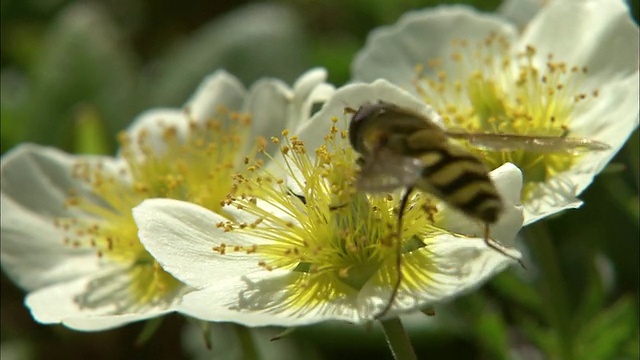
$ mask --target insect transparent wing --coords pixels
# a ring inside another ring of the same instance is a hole
[[[364,158],[360,166],[360,172],[357,186],[360,190],[371,193],[384,192],[388,192],[401,187],[413,186],[420,178],[422,170],[424,166],[420,160],[416,158],[397,155],[389,151],[381,150],[375,156]]]
[[[582,138],[567,138],[559,136],[534,136],[510,134],[476,133],[452,132],[447,132],[447,135],[452,138],[468,141],[473,146],[484,150],[507,151],[522,150],[543,153],[555,153],[578,154],[593,151],[601,151],[610,149],[609,145],[598,141]]]

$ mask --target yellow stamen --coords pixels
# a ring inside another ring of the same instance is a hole
[[[281,160],[277,160],[281,171],[287,174],[284,179],[268,172],[258,174],[247,171],[233,176],[236,182],[226,202],[256,219],[251,225],[229,221],[217,225],[225,231],[236,232],[260,238],[261,243],[252,247],[250,252],[260,255],[256,266],[267,270],[286,269],[297,275],[297,280],[287,286],[288,298],[284,303],[273,305],[275,310],[291,307],[303,314],[308,310],[328,302],[356,294],[367,282],[394,285],[395,243],[397,239],[397,203],[391,195],[371,196],[355,190],[354,185],[357,174],[356,156],[348,143],[347,131],[337,126],[338,118],[333,118],[325,143],[309,154],[304,142],[284,131],[277,143],[282,143]],[[443,231],[433,226],[437,216],[436,206],[426,194],[418,193],[410,201],[405,214],[402,233],[403,253],[407,254],[426,245],[434,235]],[[212,250],[222,255],[232,252],[248,252],[244,246],[232,249],[222,243]],[[403,282],[403,288],[415,286],[417,274]]]
[[[454,61],[454,71],[449,73],[442,68],[442,61],[427,61],[428,72],[424,72],[424,67],[420,66],[414,85],[425,102],[433,106],[442,116],[446,126],[451,129],[480,133],[486,132],[538,136],[555,136],[564,137],[571,134],[571,124],[575,113],[598,95],[598,89],[593,89],[589,94],[580,92],[581,80],[588,69],[554,60],[553,54],[549,54],[543,68],[538,67],[535,47],[529,46],[514,58],[509,44],[504,38],[490,33],[486,39],[471,47],[461,41],[454,41],[451,57]],[[492,169],[506,162],[514,163],[523,170],[525,181],[523,196],[525,200],[538,183],[543,182],[570,168],[578,158],[573,154],[536,153],[528,151],[501,152],[474,149]]]
[[[160,118],[157,125],[161,128],[163,152],[153,148],[148,131],[143,130],[134,136],[125,133],[120,136],[121,155],[126,165],[116,173],[106,171],[101,163],[80,161],[73,167],[73,176],[91,188],[92,196],[84,197],[72,190],[64,206],[71,209],[77,209],[87,217],[56,219],[55,224],[68,233],[64,241],[69,246],[94,248],[98,257],[105,261],[121,263],[128,272],[127,285],[133,297],[128,304],[123,300],[122,307],[132,307],[169,301],[175,293],[181,289],[181,284],[161,268],[139,241],[131,210],[146,198],[163,197],[183,200],[198,204],[222,214],[222,203],[233,183],[232,176],[242,163],[260,166],[260,162],[241,155],[246,144],[251,117],[247,115],[233,112],[221,107],[216,117],[199,123],[191,118],[189,112],[185,111],[185,119],[188,123],[188,137],[180,139],[177,128],[164,124]],[[257,147],[264,147],[264,142],[260,141]]]

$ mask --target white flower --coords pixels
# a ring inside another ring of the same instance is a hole
[[[340,320],[357,323],[373,320],[388,302],[396,277],[394,241],[397,241],[397,208],[400,191],[383,195],[368,195],[353,189],[356,155],[347,141],[346,125],[349,119],[343,112],[344,104],[355,105],[380,100],[431,111],[401,89],[382,81],[369,85],[352,85],[339,89],[318,114],[294,137],[284,130],[282,138],[273,138],[272,142],[282,145],[280,153],[270,164],[279,167],[286,174],[282,178],[250,162],[247,171],[236,175],[236,186],[224,209],[239,221],[229,221],[226,217],[190,203],[164,199],[149,199],[133,210],[142,243],[167,271],[196,290],[184,296],[179,311],[207,321],[229,321],[251,326],[275,325],[294,326],[329,320]],[[402,233],[402,260],[403,282],[389,315],[415,310],[446,300],[474,288],[515,261],[484,244],[481,224],[458,213],[425,193],[419,192],[411,198],[405,211]],[[491,230],[491,236],[506,246],[511,246],[522,223],[522,208],[514,205],[518,202],[522,183],[521,172],[508,163],[491,174],[507,206],[502,218]],[[516,250],[504,248],[517,259],[520,255]]]
[[[499,14],[503,17],[509,20],[520,28],[524,28],[540,9],[547,5],[554,0],[504,0],[496,11]],[[575,0],[579,2],[584,0]],[[558,0],[561,1],[568,1],[566,0]]]
[[[231,186],[231,176],[250,150],[264,147],[265,138],[256,145],[257,137],[278,134],[284,127],[297,126],[308,119],[314,102],[324,102],[333,89],[323,82],[326,76],[324,70],[312,70],[303,76],[291,90],[278,80],[261,80],[247,92],[234,77],[223,71],[218,71],[206,79],[184,109],[156,109],[142,114],[120,138],[122,147],[118,157],[69,155],[57,150],[30,144],[21,145],[2,158],[2,244],[1,252],[2,268],[13,281],[28,292],[25,302],[35,319],[42,323],[61,323],[77,330],[101,330],[174,311],[178,299],[190,289],[163,270],[139,242],[131,210],[143,200],[152,197],[167,197],[191,201],[218,212]]]
[[[626,5],[620,1],[594,0],[590,1],[552,1],[540,10],[520,34],[513,25],[498,17],[479,13],[467,7],[443,7],[406,14],[396,25],[375,30],[353,64],[355,80],[366,81],[383,78],[412,92],[434,107],[443,117],[446,126],[464,131],[513,133],[526,135],[586,138],[609,145],[609,150],[560,154],[525,151],[503,152],[477,150],[491,167],[496,167],[507,161],[516,164],[524,172],[523,202],[525,206],[525,224],[565,209],[579,207],[582,203],[577,197],[612,158],[638,124],[638,27],[631,18]]]

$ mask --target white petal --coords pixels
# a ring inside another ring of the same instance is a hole
[[[194,120],[201,123],[217,117],[221,106],[229,110],[236,111],[240,110],[245,94],[245,90],[243,86],[234,76],[223,70],[219,70],[205,78],[201,83],[195,93],[185,106]]]
[[[120,327],[127,324],[135,322],[155,318],[175,311],[173,309],[155,309],[144,313],[136,314],[107,315],[103,315],[88,317],[72,317],[64,319],[61,323],[65,326],[72,329],[82,331],[102,331]]]
[[[6,273],[17,285],[26,290],[33,290],[49,284],[65,281],[96,270],[99,265],[99,259],[94,249],[82,249],[62,244],[65,234],[53,225],[53,220],[25,210],[9,199],[2,199],[2,235],[1,250],[2,268]]]
[[[560,175],[544,183],[539,183],[530,195],[530,199],[525,206],[525,210],[524,214],[525,218],[524,225],[528,225],[541,219],[567,209],[579,208],[583,202],[576,197],[578,190],[573,178],[565,175]]]
[[[283,129],[295,129],[308,122],[311,115],[311,110],[314,105],[324,103],[332,92],[333,87],[325,83],[326,75],[326,69],[312,69],[301,76],[295,84],[293,90],[280,80],[274,79],[262,79],[252,86],[245,107],[245,111],[251,112],[253,121],[251,139],[260,136],[268,139],[272,137],[280,137]],[[277,147],[272,144],[268,144],[268,151],[273,152]]]
[[[462,238],[445,234],[437,237],[425,247],[403,256],[403,273],[407,279],[423,279],[412,281],[411,291],[401,290],[392,309],[400,312],[419,309],[429,305],[447,301],[476,288],[493,276],[516,262],[511,258],[506,256],[487,246],[482,238]],[[389,299],[391,290],[388,284],[380,286],[370,282],[362,290],[359,296],[360,301],[369,313],[376,314],[384,307]],[[519,258],[520,253],[512,249],[509,253]]]
[[[315,68],[306,72],[298,78],[294,84],[293,89],[294,93],[301,98],[307,98],[312,91],[319,85],[325,82],[327,78],[327,73],[326,69],[322,68]]]
[[[108,173],[116,174],[120,163],[110,158],[87,156],[72,156],[51,148],[27,144],[12,150],[2,158],[2,212],[1,223],[2,233],[1,252],[3,269],[20,287],[30,290],[49,284],[77,277],[95,270],[99,262],[95,250],[75,248],[63,244],[65,234],[53,225],[56,217],[69,217],[88,216],[78,213],[78,209],[65,209],[63,205],[70,189],[76,189],[79,195],[89,198],[93,196],[85,184],[72,177],[72,167],[77,161],[100,162],[104,165],[103,170]]]
[[[25,208],[37,210],[38,213],[49,216],[64,216],[79,215],[78,210],[72,210],[64,209],[63,205],[68,196],[71,189],[79,191],[81,195],[93,197],[91,190],[88,185],[72,176],[73,166],[79,162],[100,165],[106,174],[123,177],[120,172],[126,169],[124,163],[110,157],[100,156],[76,156],[70,155],[51,147],[40,146],[33,144],[24,144],[13,149],[2,157],[2,191]],[[124,181],[130,181],[125,175]]]
[[[505,163],[498,168],[490,172],[490,177],[500,192],[503,199],[507,204],[516,205],[521,203],[521,195],[523,184],[523,176],[521,170],[511,163]]]
[[[282,208],[278,207],[267,201],[260,199],[256,199],[256,206],[260,208],[264,213],[268,213],[279,219],[281,221],[289,222],[295,225],[299,224],[299,219],[296,218],[285,212]],[[249,224],[258,220],[259,216],[250,213],[245,210],[240,210],[233,206],[225,206],[222,210],[238,223],[244,223]],[[251,242],[255,244],[270,243],[270,241],[259,238],[251,238]],[[264,223],[270,222],[263,217],[262,217]],[[295,196],[294,194],[289,196]]]
[[[94,274],[82,277],[74,280],[46,287],[28,294],[25,300],[25,304],[31,311],[33,317],[39,322],[46,324],[60,323],[64,318],[72,316],[79,316],[83,314],[86,316],[96,315],[108,311],[113,311],[116,305],[113,301],[109,306],[108,310],[101,308],[94,309],[90,308],[83,308],[74,299],[77,295],[85,292],[89,283],[93,280]]]
[[[405,15],[394,25],[377,29],[371,32],[363,49],[357,54],[352,67],[352,71],[355,81],[372,81],[379,78],[387,79],[407,90],[414,92],[412,82],[415,78],[415,66],[434,59],[443,59],[443,69],[449,73],[455,73],[449,67],[454,65],[449,60],[452,48],[450,43],[454,40],[467,39],[471,44],[483,40],[491,33],[503,36],[509,41],[515,38],[516,28],[495,16],[480,13],[469,7],[461,6],[443,6],[436,8],[410,12]]]
[[[261,136],[267,139],[271,137],[280,137],[282,131],[288,126],[290,106],[293,99],[293,93],[285,83],[279,80],[273,79],[261,79],[252,86],[244,106],[243,111],[249,112],[252,117],[252,126],[250,139]],[[253,143],[248,145],[253,147]]]
[[[183,110],[176,109],[152,109],[144,112],[135,119],[126,131],[132,142],[131,150],[135,152],[137,161],[142,161],[147,157],[141,149],[139,149],[137,140],[144,133],[144,137],[154,153],[160,155],[165,154],[167,150],[167,145],[165,139],[165,133],[167,128],[172,128],[176,130],[176,137],[180,142],[184,142],[187,138],[189,129],[187,118]]]
[[[296,134],[300,127],[306,125],[312,115],[314,108],[325,103],[331,96],[335,90],[334,86],[325,82],[327,75],[326,69],[319,68],[310,70],[306,73],[298,80],[294,86],[294,101],[287,127]]]
[[[231,251],[234,245],[249,246],[259,243],[259,239],[239,235],[233,232],[225,232],[215,225],[228,220],[224,217],[194,204],[170,199],[151,199],[145,201],[133,210],[134,217],[139,229],[139,237],[143,245],[158,261],[164,269],[186,284],[198,288],[207,287],[227,277],[262,270],[258,265],[259,259],[254,255]],[[225,243],[229,249],[227,255],[221,255],[212,248]]]
[[[496,11],[498,13],[503,17],[516,25],[521,29],[525,27],[528,23],[545,4],[548,0],[504,0]],[[559,0],[563,2],[567,0]]]
[[[228,321],[237,323],[247,326],[298,326],[331,320],[338,320],[354,322],[360,322],[355,305],[356,297],[349,297],[326,303],[319,306],[303,308],[289,304],[290,295],[286,290],[288,286],[295,282],[300,274],[287,271],[277,271],[265,272],[223,280],[219,283],[209,288],[192,292],[184,296],[183,300],[179,307],[179,312],[207,321]]]
[[[625,143],[631,134],[638,126],[638,120],[639,104],[638,100],[639,92],[638,87],[639,77],[637,71],[634,75],[624,80],[605,85],[601,89],[601,95],[596,99],[593,107],[586,113],[578,115],[571,125],[572,129],[576,129],[575,135],[600,141],[609,145],[612,149],[605,151],[588,153],[580,158],[575,167],[569,170],[576,187],[576,194],[580,194],[592,181],[594,176],[601,171]]]
[[[25,304],[30,310],[35,320],[44,324],[58,324],[62,323],[71,328],[84,331],[98,331],[117,327],[132,322],[158,316],[174,310],[171,306],[151,308],[146,308],[141,312],[120,313],[117,309],[117,301],[105,302],[99,306],[93,307],[83,306],[76,298],[87,292],[91,282],[95,280],[98,275],[97,273],[74,280],[46,287],[28,294],[25,300]]]
[[[378,80],[370,84],[353,84],[342,87],[338,89],[320,111],[314,115],[309,123],[301,128],[298,134],[299,138],[304,141],[308,149],[315,149],[324,143],[324,136],[328,134],[332,124],[331,117],[346,117],[345,120],[349,118],[344,112],[345,107],[356,108],[364,104],[377,102],[380,100],[415,110],[437,123],[441,123],[441,118],[431,107],[402,89],[384,80]]]
[[[544,7],[530,23],[519,42],[521,49],[529,44],[534,46],[542,66],[550,52],[554,55],[554,61],[564,61],[570,66],[588,67],[589,73],[583,85],[590,90],[604,83],[618,80],[638,72],[639,42],[638,27],[630,15],[628,7],[622,0],[592,0],[590,1],[555,1]]]
[[[630,135],[638,126],[638,73],[622,81],[617,81],[606,85],[601,88],[601,94],[594,102],[594,106],[588,109],[586,113],[578,114],[571,126],[576,136],[602,141],[610,146],[611,150],[587,153],[581,156],[571,168],[545,183],[538,186],[530,196],[531,200],[526,204],[525,213],[525,226],[545,217],[569,209],[580,207],[583,203],[576,197],[590,185],[594,178],[609,162],[624,144]]]
[[[359,323],[371,320],[373,316],[379,312],[389,298],[390,289],[388,283],[381,286],[367,285],[360,295],[347,297],[313,307],[300,308],[289,304],[290,294],[286,292],[298,275],[285,271],[265,271],[245,276],[240,275],[234,278],[227,278],[212,284],[207,288],[186,295],[179,307],[180,311],[197,318],[209,321],[230,321],[249,326],[264,326],[268,325],[297,326],[330,320],[339,320]],[[493,249],[487,247],[481,238],[460,238],[449,235],[442,235],[435,240],[433,245],[426,248],[433,253],[435,272],[424,275],[433,279],[410,294],[402,294],[397,309],[404,311],[413,310],[427,304],[444,301],[478,286],[491,276],[515,261],[499,253]],[[506,176],[510,182],[520,175],[519,171],[511,165],[512,170]],[[520,255],[516,250],[508,250],[516,258]]]
[[[638,114],[639,104],[637,100],[638,96],[638,86],[639,76],[638,72],[622,80],[604,84],[599,88],[600,96],[591,102],[591,106],[580,112],[576,113],[576,117],[571,122],[571,130],[574,135],[604,142],[610,145],[615,153],[627,139],[630,132],[638,126]]]
[[[218,118],[220,106],[232,111],[237,111],[241,109],[245,94],[243,86],[236,78],[224,71],[220,70],[206,77],[200,84],[194,95],[189,99],[183,109],[153,109],[145,111],[137,117],[127,131],[130,137],[134,139],[132,149],[139,152],[139,160],[145,160],[142,152],[137,148],[135,139],[139,137],[141,132],[146,131],[149,144],[155,153],[162,154],[166,151],[165,130],[170,127],[176,130],[176,136],[179,141],[184,142],[189,134],[189,121],[203,123],[214,118]]]
[[[333,85],[324,83],[317,86],[313,89],[309,95],[303,102],[301,106],[300,113],[303,114],[303,119],[307,120],[307,117],[310,118],[315,114],[316,107],[320,108],[322,104],[322,106],[332,97],[336,89]],[[298,122],[298,125],[294,124],[290,127],[296,134],[302,126],[306,125],[306,121],[302,122]]]
[[[376,102],[382,100],[416,110],[438,123],[441,123],[441,118],[432,108],[400,88],[384,80],[379,80],[369,84],[354,84],[343,86],[337,90],[329,89],[321,90],[326,95],[331,95],[320,111],[315,113],[307,123],[301,125],[296,133],[299,139],[305,142],[306,149],[312,152],[315,149],[324,144],[324,137],[328,134],[333,123],[330,119],[343,116],[346,122],[348,118],[344,113],[344,107],[357,107],[363,104]],[[284,176],[288,171],[284,171],[278,164],[284,164],[281,153],[276,153],[274,161],[267,165],[267,170],[278,176]]]

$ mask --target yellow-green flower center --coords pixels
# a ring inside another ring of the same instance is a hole
[[[217,225],[224,230],[250,235],[260,239],[260,245],[230,247],[221,243],[212,249],[222,255],[231,251],[259,254],[261,259],[258,266],[268,270],[285,269],[297,274],[297,280],[287,286],[289,302],[277,306],[293,306],[301,310],[335,300],[351,298],[369,281],[391,287],[396,279],[395,266],[395,245],[398,240],[398,192],[393,195],[370,195],[355,190],[354,185],[357,174],[356,155],[348,143],[346,131],[338,130],[335,117],[330,132],[325,138],[325,144],[316,149],[313,156],[309,155],[304,143],[295,136],[288,137],[288,131],[283,131],[283,139],[273,138],[273,142],[280,145],[281,159],[274,160],[286,175],[278,178],[273,171],[257,170],[262,164],[251,164],[249,170],[236,176],[236,184],[226,203],[244,212],[254,220],[248,223],[226,222]],[[427,245],[434,235],[444,231],[434,226],[438,216],[434,203],[425,193],[415,193],[405,210],[401,235],[403,256]],[[408,289],[417,279],[407,275],[402,285]]]
[[[90,186],[93,197],[82,197],[73,189],[64,206],[70,208],[77,208],[83,217],[56,219],[56,224],[68,232],[64,242],[70,246],[95,248],[98,256],[105,261],[120,263],[128,273],[129,293],[134,295],[127,302],[121,299],[121,307],[132,307],[167,302],[182,288],[178,281],[163,270],[138,240],[137,231],[131,210],[145,199],[159,197],[179,199],[195,203],[217,212],[221,212],[222,204],[232,184],[232,176],[242,162],[241,152],[247,144],[250,119],[248,115],[233,113],[221,108],[215,117],[203,122],[197,122],[191,119],[189,113],[185,113],[185,120],[188,124],[187,136],[180,137],[176,128],[158,119],[158,127],[162,135],[162,139],[151,139],[148,130],[142,130],[133,137],[127,133],[120,136],[121,154],[124,161],[120,169],[107,171],[101,162],[78,161],[73,168],[73,177]],[[165,150],[153,149],[152,145],[163,147]]]
[[[497,133],[533,136],[552,136],[565,137],[571,135],[571,123],[577,111],[598,95],[597,88],[588,94],[579,92],[581,79],[588,70],[584,67],[572,66],[554,59],[553,54],[548,55],[546,63],[537,65],[534,46],[530,46],[523,52],[514,57],[508,42],[501,37],[491,34],[482,42],[471,44],[465,41],[455,41],[452,45],[453,49],[449,59],[434,59],[427,62],[427,66],[418,65],[415,86],[425,102],[433,106],[442,116],[446,126],[453,130],[461,130],[473,133]],[[507,152],[473,149],[493,169],[506,162],[512,162],[523,170],[525,182],[523,197],[525,201],[537,185],[570,168],[577,159],[575,154],[561,153],[545,153],[521,150]],[[454,70],[448,72],[442,69],[443,61],[450,61]]]

